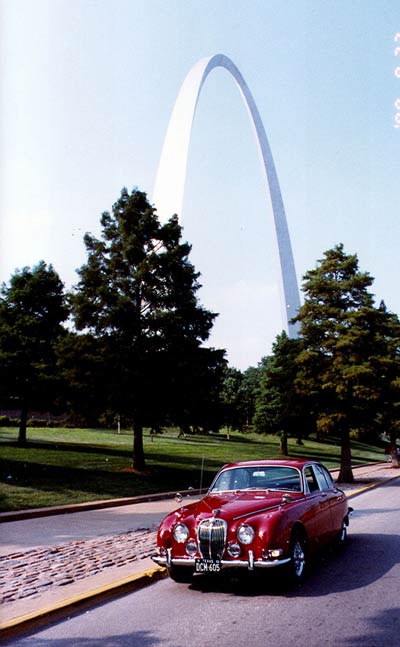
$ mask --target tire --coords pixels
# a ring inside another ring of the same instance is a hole
[[[289,555],[291,559],[288,565],[287,570],[289,581],[292,583],[300,583],[304,580],[308,567],[307,542],[304,533],[299,531],[294,531],[290,541],[290,550]]]
[[[178,583],[190,583],[193,578],[193,569],[183,566],[172,566],[167,569],[169,575],[172,580]]]

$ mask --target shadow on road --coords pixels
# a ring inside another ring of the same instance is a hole
[[[398,644],[400,628],[400,608],[384,609],[382,612],[366,619],[371,628],[368,634],[363,634],[345,639],[341,641],[342,647],[375,647],[378,645],[383,645]]]
[[[313,597],[327,595],[331,593],[343,592],[355,590],[365,587],[382,578],[400,561],[400,539],[399,535],[373,534],[364,533],[351,535],[345,549],[341,552],[321,556],[310,579],[305,584],[302,594]]]
[[[367,586],[383,577],[392,567],[400,561],[400,537],[396,535],[372,534],[357,534],[350,537],[345,548],[340,550],[331,549],[320,554],[312,563],[309,574],[303,584],[292,587],[283,578],[280,569],[250,573],[246,572],[231,576],[225,572],[222,577],[202,576],[195,577],[189,588],[202,593],[217,592],[246,596],[262,596],[267,595],[293,597],[321,597],[335,593],[356,590]]]
[[[96,638],[78,637],[78,636],[62,638],[53,638],[49,635],[46,637],[38,634],[24,638],[20,637],[17,643],[11,639],[2,644],[7,645],[18,644],[19,647],[26,645],[32,647],[100,647],[129,647],[154,647],[164,641],[157,638],[152,632],[144,631],[140,631],[127,634],[112,635],[103,637],[98,639]]]

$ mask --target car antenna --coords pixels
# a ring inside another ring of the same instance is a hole
[[[203,480],[204,464],[204,454],[203,452],[202,459],[201,469],[200,480],[200,492],[201,494]]]

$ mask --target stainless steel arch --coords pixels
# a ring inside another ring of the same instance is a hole
[[[156,207],[161,219],[166,219],[173,214],[181,215],[183,201],[188,152],[192,127],[200,92],[207,77],[214,68],[221,67],[227,70],[233,77],[241,93],[253,124],[269,189],[273,213],[280,266],[282,315],[285,327],[290,337],[295,337],[298,333],[298,325],[290,323],[300,307],[300,299],[290,239],[283,202],[275,166],[269,144],[261,118],[251,93],[241,73],[232,61],[225,55],[219,54],[202,60],[193,66],[183,82],[175,103],[166,134],[157,173],[153,197],[153,203]]]

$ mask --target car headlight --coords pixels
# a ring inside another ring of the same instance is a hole
[[[251,544],[254,538],[255,534],[254,530],[250,525],[246,524],[241,524],[238,529],[237,531],[237,535],[238,539],[242,544],[247,545]]]
[[[182,523],[179,523],[174,526],[173,532],[173,536],[175,540],[179,543],[184,543],[187,539],[189,535],[189,530],[186,525]]]

